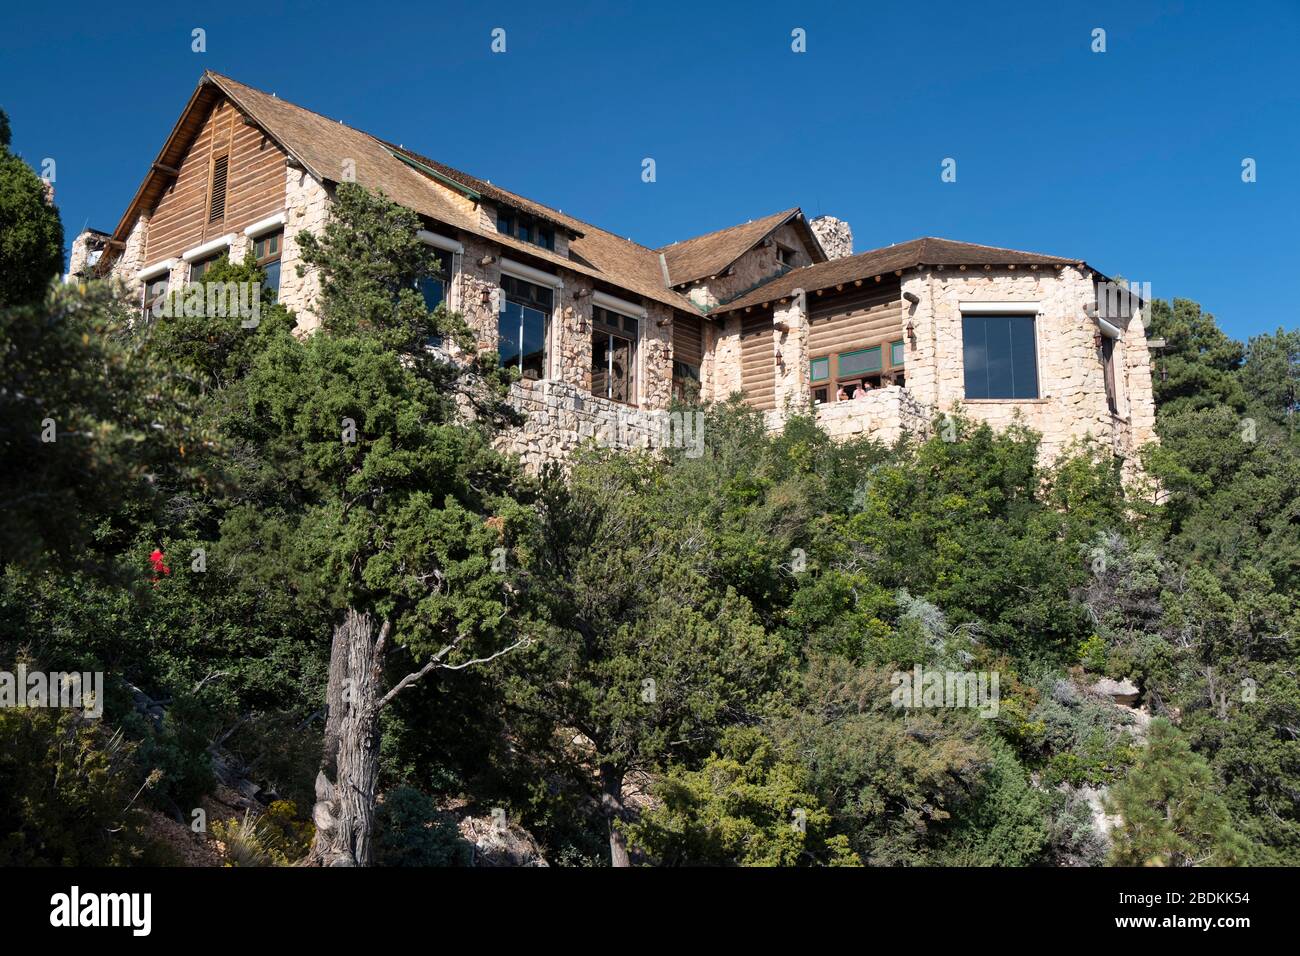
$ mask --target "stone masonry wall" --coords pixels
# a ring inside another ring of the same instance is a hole
[[[732,313],[717,319],[705,322],[705,333],[708,338],[701,384],[701,400],[707,402],[723,402],[733,393],[741,390],[741,365],[740,338],[741,318],[739,313]]]
[[[811,402],[811,387],[806,369],[808,350],[808,325],[801,295],[793,298],[783,308],[779,303],[774,307],[773,320],[773,330],[777,360],[775,364],[775,403],[777,408],[783,408],[788,404],[793,407],[806,408]]]
[[[601,447],[655,450],[672,444],[690,449],[693,440],[702,437],[692,416],[686,415],[684,429],[675,427],[684,421],[680,414],[675,421],[668,411],[656,409],[640,409],[591,395],[586,389],[569,383],[554,381],[521,381],[511,386],[510,403],[525,415],[524,426],[500,434],[494,443],[502,453],[518,455],[527,470],[535,472],[548,463],[562,463],[584,443],[592,442]]]
[[[138,303],[141,295],[141,282],[136,279],[136,275],[146,264],[143,260],[149,225],[149,216],[140,215],[127,237],[122,253],[112,264],[111,274],[120,282],[129,300],[134,303]]]
[[[642,331],[637,360],[639,381],[637,393],[642,406],[651,409],[667,409],[672,402],[672,309],[665,305],[657,303],[646,303],[647,317],[641,321]]]
[[[329,215],[330,196],[325,187],[305,171],[286,166],[285,221],[283,247],[281,255],[281,281],[278,302],[297,314],[297,329],[303,332],[311,331],[320,325],[315,310],[320,289],[320,278],[315,269],[308,269],[302,277],[298,273],[302,262],[298,236],[304,232],[319,233],[324,227]]]
[[[923,439],[931,433],[932,411],[917,400],[908,389],[900,386],[887,386],[866,392],[867,398],[822,404],[816,407],[816,420],[832,439],[841,440],[862,437],[869,437],[887,444],[892,444],[905,433]]]
[[[1017,419],[1042,434],[1042,459],[1053,460],[1071,442],[1089,436],[1109,444],[1133,430],[1110,413],[1106,400],[1103,368],[1093,339],[1098,327],[1082,310],[1096,300],[1093,281],[1078,268],[960,269],[950,267],[906,274],[902,291],[917,293],[921,302],[909,307],[907,318],[915,324],[916,342],[907,347],[907,388],[920,401],[942,412],[957,407],[967,416],[1002,429]],[[961,303],[978,301],[1039,302],[1037,317],[1039,399],[1030,400],[978,400],[965,398]],[[1141,387],[1146,345],[1139,334],[1125,333],[1124,348],[1115,352],[1126,368],[1117,370],[1117,380],[1125,378]],[[1130,441],[1121,440],[1116,451],[1128,455],[1133,451]]]

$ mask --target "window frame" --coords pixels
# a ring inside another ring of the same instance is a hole
[[[153,317],[153,309],[157,302],[165,298],[170,290],[170,270],[146,280],[142,280],[141,293],[141,319],[146,322]],[[150,296],[150,289],[161,283],[161,290]]]
[[[841,389],[847,387],[855,389],[861,387],[863,382],[870,381],[872,389],[894,385],[905,386],[905,352],[903,362],[894,362],[894,347],[904,347],[905,339],[886,339],[871,345],[848,348],[838,352],[833,351],[811,356],[808,361],[808,381],[814,404],[832,404]],[[845,357],[874,351],[879,353],[880,361],[875,369],[841,372],[840,360]],[[814,366],[820,362],[826,362],[826,375],[814,378]],[[823,393],[825,397],[819,401],[817,393]]]
[[[187,285],[192,285],[203,281],[202,276],[223,256],[229,256],[229,246],[220,249],[206,256],[192,260],[188,263],[187,272]],[[194,271],[196,267],[202,267],[203,271],[196,277]]]
[[[606,306],[593,303],[591,324],[593,371],[595,355],[595,339],[597,335],[604,335],[610,340],[616,339],[628,343],[628,367],[626,377],[628,399],[619,399],[612,395],[613,376],[612,370],[614,351],[607,342],[607,352],[609,368],[606,372],[606,394],[600,396],[595,390],[595,378],[593,374],[590,394],[623,404],[634,406],[639,405],[638,372],[639,347],[643,321],[640,317],[629,315]],[[607,316],[616,317],[622,321],[616,324],[601,317],[602,313]],[[630,333],[626,327],[628,322],[636,324],[635,331]]]
[[[555,248],[555,227],[544,223],[538,218],[514,210],[504,211],[498,208],[496,227],[498,233],[509,236],[518,240],[553,252]],[[508,224],[510,228],[502,229],[503,223]],[[521,230],[525,231],[527,235],[520,235]]]
[[[258,264],[265,271],[268,265],[281,262],[283,254],[284,242],[284,228],[280,227],[251,237],[251,248]],[[257,256],[257,245],[270,241],[272,238],[277,240],[276,248],[274,253],[265,253],[261,256]],[[277,268],[276,277],[276,283],[274,288],[269,287],[264,278],[263,287],[264,291],[268,292],[278,299],[282,272]]]
[[[963,303],[958,307],[962,326],[962,367],[963,401],[974,403],[1019,403],[1044,401],[1043,392],[1040,329],[1041,310],[1038,303]],[[1032,396],[993,397],[974,397],[970,395],[967,381],[966,332],[968,320],[988,321],[994,319],[1019,319],[1029,321],[1032,332],[1032,342],[1031,353],[1033,361],[1034,385]]]
[[[503,272],[500,281],[503,306],[513,303],[520,307],[519,351],[517,368],[520,372],[520,379],[524,380],[524,342],[523,325],[525,314],[522,310],[527,309],[542,313],[543,318],[542,341],[542,368],[538,380],[547,380],[550,376],[552,321],[557,290]],[[505,308],[498,315],[498,354],[500,363],[501,317],[507,313]],[[533,295],[532,289],[544,294],[548,301],[543,308],[541,301],[542,296]],[[502,365],[506,369],[512,366]]]

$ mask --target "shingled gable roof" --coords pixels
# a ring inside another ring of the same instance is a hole
[[[156,165],[175,166],[183,156],[211,105],[224,93],[238,109],[276,141],[292,159],[320,181],[340,182],[346,170],[362,186],[383,191],[393,201],[433,220],[488,239],[546,267],[563,268],[693,314],[701,314],[695,303],[666,287],[657,252],[622,239],[343,124],[209,70],[202,79],[115,232],[114,237],[123,241],[141,212],[155,205],[167,181]],[[543,248],[482,227],[477,217],[455,202],[444,192],[457,184],[491,202],[514,206],[568,230],[575,237],[569,245],[576,258],[566,258]],[[420,170],[410,160],[431,170]]]
[[[744,254],[781,226],[792,220],[803,223],[803,213],[797,206],[750,222],[715,231],[660,248],[666,263],[669,281],[674,287],[721,274]],[[805,223],[803,224],[813,248],[825,260],[819,243]]]
[[[924,237],[895,245],[792,270],[779,276],[736,299],[713,309],[714,315],[769,303],[791,295],[796,289],[811,292],[920,266],[1003,266],[1007,265],[1052,266],[1088,266],[1082,260],[1052,256],[931,237]]]

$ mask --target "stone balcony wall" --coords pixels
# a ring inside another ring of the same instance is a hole
[[[629,406],[596,396],[570,383],[555,381],[520,381],[511,386],[510,404],[525,416],[524,425],[499,434],[495,444],[499,451],[518,455],[528,471],[536,472],[549,462],[562,463],[584,444],[590,442],[604,448],[657,450],[671,447],[684,448],[689,457],[702,451],[702,414],[674,412]]]
[[[916,398],[906,387],[888,386],[870,391],[867,398],[820,404],[815,407],[814,417],[818,425],[835,441],[869,438],[890,445],[905,434],[924,439],[930,437],[934,411]],[[779,431],[793,413],[792,409],[777,409],[763,413],[768,430]]]

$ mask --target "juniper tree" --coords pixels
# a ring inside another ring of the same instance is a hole
[[[527,511],[511,496],[519,475],[492,449],[488,426],[462,418],[455,391],[465,387],[462,371],[432,354],[423,344],[432,333],[466,341],[464,323],[442,309],[430,315],[414,284],[434,269],[434,253],[418,240],[415,214],[353,184],[342,184],[322,235],[303,237],[303,261],[321,270],[320,331],[301,338],[286,332],[268,338],[233,391],[227,424],[236,485],[262,491],[230,509],[220,528],[225,554],[273,587],[287,588],[303,604],[333,615],[322,764],[316,783],[314,861],[334,865],[366,865],[372,861],[371,831],[378,788],[380,713],[401,691],[437,668],[461,668],[493,658],[524,641],[512,580],[527,552],[514,547],[528,525]]]

